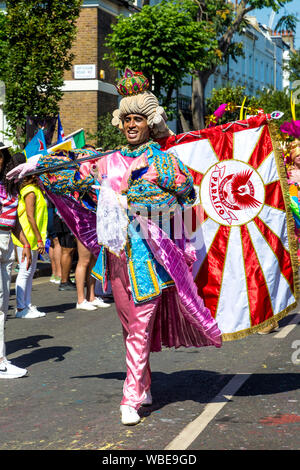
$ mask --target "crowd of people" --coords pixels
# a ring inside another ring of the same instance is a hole
[[[51,264],[52,273],[49,282],[55,282],[60,290],[73,290],[77,298],[76,309],[83,310],[95,310],[99,308],[109,308],[111,304],[111,297],[108,292],[105,301],[95,295],[96,279],[91,276],[91,270],[95,262],[95,258],[71,232],[58,214],[55,208],[47,198],[36,176],[27,176],[18,182],[6,178],[7,173],[27,161],[24,153],[11,154],[10,147],[0,142],[0,197],[1,201],[0,224],[0,262],[1,266],[0,307],[0,378],[18,378],[27,374],[27,370],[12,365],[5,355],[4,328],[9,305],[10,281],[13,264],[16,264],[17,275],[15,285],[16,298],[15,313],[16,318],[31,319],[43,317],[47,314],[39,310],[31,301],[33,280],[37,267],[37,262],[47,255]],[[75,282],[69,279],[75,263]]]
[[[79,235],[82,231],[72,232],[52,200],[46,198],[51,184],[44,178],[42,186],[37,177],[26,175],[26,162],[23,154],[10,155],[7,147],[0,143],[0,183],[2,211],[0,218],[1,303],[0,308],[0,378],[20,377],[26,374],[25,370],[12,365],[5,357],[4,323],[8,307],[10,274],[16,246],[19,270],[16,282],[16,316],[20,318],[35,318],[46,316],[31,301],[32,281],[38,258],[48,252],[52,269],[51,282],[57,284],[59,290],[70,290],[77,294],[76,310],[93,310],[111,306],[100,296],[96,295],[97,285],[107,294],[112,296],[122,326],[126,355],[126,376],[120,408],[122,424],[133,425],[140,421],[139,407],[152,404],[151,385],[150,353],[166,347],[222,347],[222,335],[215,320],[199,295],[190,269],[195,259],[195,251],[184,231],[179,241],[163,236],[158,226],[149,218],[139,215],[151,209],[160,212],[163,208],[175,220],[178,207],[182,209],[194,203],[196,198],[192,177],[187,167],[172,154],[161,151],[156,139],[170,135],[166,114],[153,93],[148,90],[149,82],[143,75],[127,69],[117,88],[122,98],[117,109],[113,114],[112,124],[120,129],[126,137],[127,145],[81,168],[81,179],[92,173],[97,189],[97,233],[100,251],[97,256]],[[72,190],[80,191],[77,171],[60,174],[60,187],[50,189],[58,194],[72,182]],[[22,169],[22,178],[7,179],[5,175],[20,165]],[[124,209],[128,209],[133,204],[136,212],[124,217]],[[69,277],[76,257],[75,282]],[[83,223],[78,216],[77,224]],[[143,236],[147,232],[147,242]]]

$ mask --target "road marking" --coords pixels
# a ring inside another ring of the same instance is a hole
[[[247,374],[241,373],[234,376],[230,381],[212,401],[206,405],[204,411],[193,421],[184,428],[177,437],[176,437],[166,446],[165,450],[186,450],[214,418],[218,413],[228,402],[252,374]]]
[[[300,317],[299,313],[297,313],[297,316],[293,317],[289,323],[284,327],[275,335],[274,334],[274,338],[278,338],[280,339],[284,338],[299,324],[300,320],[298,317]]]

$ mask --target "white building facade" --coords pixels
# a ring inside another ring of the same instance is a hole
[[[287,75],[284,82],[283,64],[290,48],[280,35],[272,35],[265,26],[258,24],[255,17],[248,17],[248,24],[241,35],[235,35],[232,41],[243,42],[244,48],[244,57],[239,57],[236,62],[232,59],[228,60],[227,64],[223,64],[209,79],[206,90],[206,96],[210,95],[213,88],[220,88],[229,83],[235,86],[239,85],[245,87],[245,93],[249,95],[256,95],[260,90],[267,89],[282,90],[289,84]]]

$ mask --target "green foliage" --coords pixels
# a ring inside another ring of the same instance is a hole
[[[252,9],[272,8],[275,11],[277,11],[286,4],[291,2],[293,0],[249,0],[247,1],[243,3],[245,3],[252,7]]]
[[[129,17],[119,16],[116,24],[111,26],[113,31],[106,39],[106,44],[111,52],[105,55],[105,59],[109,60],[118,69],[123,71],[127,65],[135,71],[142,71],[151,82],[151,89],[159,99],[162,105],[169,109],[171,102],[172,92],[183,83],[184,77],[193,70],[204,67],[208,67],[211,61],[219,61],[219,57],[215,53],[217,42],[215,38],[213,24],[206,21],[196,21],[198,6],[192,0],[172,1],[165,1],[153,6],[145,5],[140,12],[134,14]]]
[[[106,113],[108,114],[103,115],[99,118],[98,125],[98,130],[96,134],[88,134],[87,139],[97,142],[97,146],[102,148],[104,150],[110,150],[126,144],[126,139],[124,135],[118,128],[114,127],[111,123],[112,116],[111,113]]]
[[[291,14],[287,15],[285,15],[280,18],[275,27],[275,30],[278,31],[282,31],[287,30],[291,31],[295,33],[296,31],[297,22],[299,21],[297,17],[295,15]]]
[[[292,118],[291,110],[290,93],[288,90],[270,90],[266,91],[260,91],[257,97],[258,99],[259,105],[263,108],[266,113],[270,113],[276,110],[280,111],[284,113],[284,115],[281,119],[277,121],[279,125],[280,124],[285,121],[290,121]],[[299,104],[296,108],[296,115],[299,116],[300,106]]]
[[[253,107],[257,108],[260,107],[258,99],[253,96],[252,97],[245,95],[245,86],[234,86],[229,83],[226,86],[217,90],[213,89],[211,93],[211,97],[206,100],[207,110],[208,115],[211,115],[221,104],[226,103],[231,103],[234,105],[241,107],[245,97],[246,99],[244,106],[249,107]],[[227,111],[218,122],[218,124],[222,124],[231,121],[238,120],[240,115],[240,107],[235,110]]]
[[[5,67],[3,75],[6,86],[6,98],[5,111],[8,122],[13,133],[17,133],[20,138],[24,136],[24,132],[27,116],[56,116],[59,110],[58,104],[63,94],[62,90],[64,70],[70,69],[73,58],[70,49],[76,34],[76,21],[79,15],[82,0],[48,0],[40,3],[33,0],[7,0],[6,5],[7,11],[5,28],[7,39],[3,52],[6,56]]]
[[[289,121],[292,119],[290,102],[290,96],[287,90],[280,91],[276,90],[260,91],[257,96],[249,96],[245,94],[245,87],[241,86],[233,86],[229,84],[227,86],[217,90],[213,88],[211,96],[207,101],[207,107],[208,115],[211,115],[222,103],[231,103],[239,107],[235,110],[226,112],[218,122],[219,125],[231,121],[238,120],[240,115],[240,109],[245,97],[246,99],[244,106],[250,108],[250,111],[254,109],[262,108],[265,113],[271,113],[274,111],[280,111],[284,113],[284,115],[280,120],[276,121],[279,125],[285,121]],[[296,108],[296,116],[300,111],[300,104]]]
[[[3,76],[5,68],[6,58],[5,48],[7,43],[6,24],[6,15],[1,12],[0,13],[0,80],[3,80]]]
[[[298,81],[296,88],[299,88],[300,82],[300,49],[299,49],[294,52],[290,54],[290,58],[285,68],[284,66],[284,69],[288,71],[290,75],[290,82],[294,82]]]

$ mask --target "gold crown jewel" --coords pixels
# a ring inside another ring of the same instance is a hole
[[[135,72],[131,70],[128,66],[125,70],[124,77],[120,80],[116,86],[117,90],[120,95],[125,96],[135,95],[141,93],[145,91],[149,88],[149,82],[147,78],[140,72]]]

